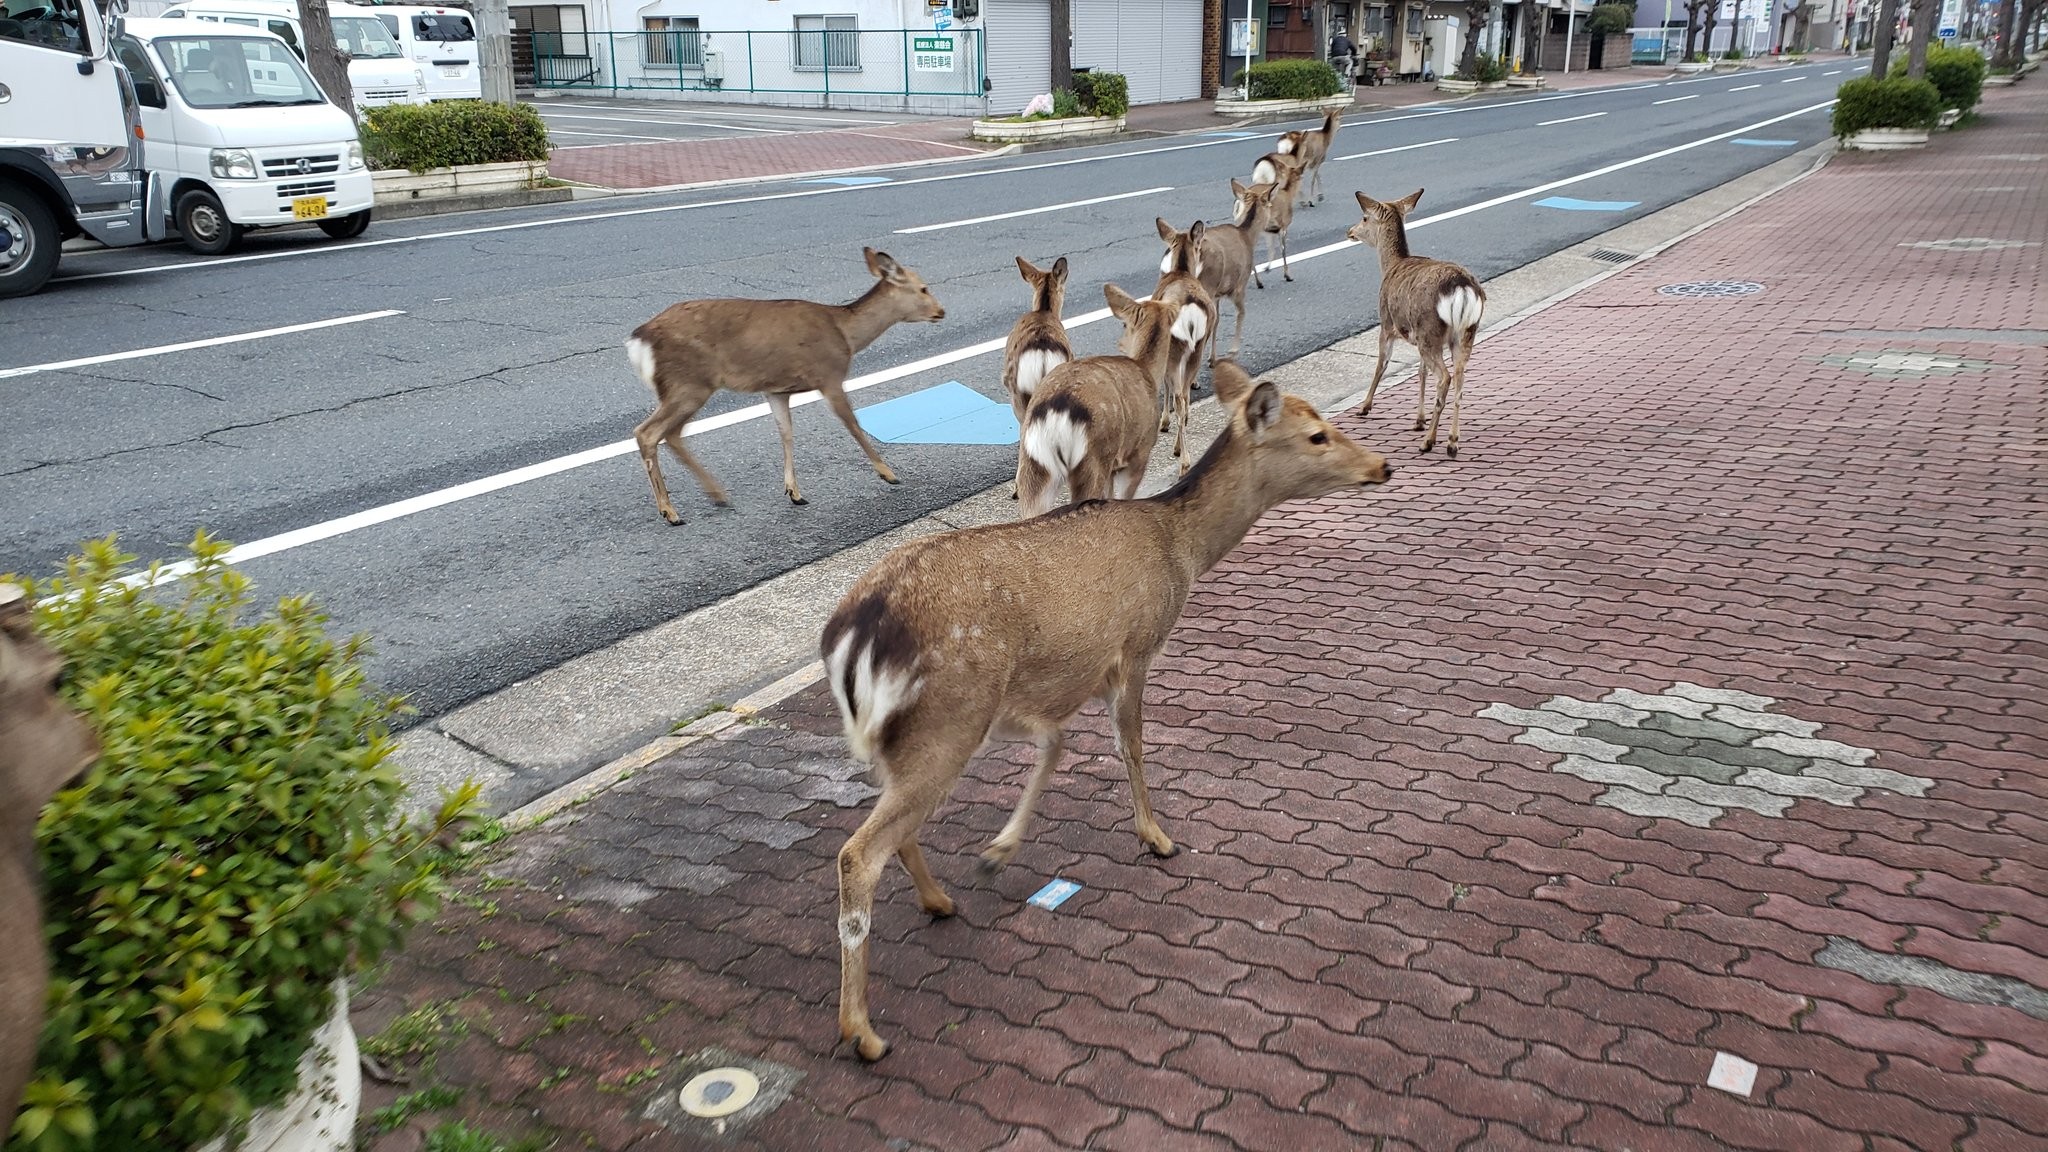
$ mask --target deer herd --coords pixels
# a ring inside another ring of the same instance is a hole
[[[1321,202],[1321,171],[1340,121],[1333,111],[1318,130],[1291,131],[1255,163],[1250,182],[1229,181],[1235,207],[1229,224],[1155,225],[1165,249],[1152,295],[1142,300],[1109,283],[1102,293],[1123,330],[1115,354],[1076,358],[1062,315],[1070,269],[1064,256],[1045,268],[1016,257],[1031,301],[1006,338],[1001,380],[1019,427],[1014,522],[942,533],[896,547],[854,584],[829,618],[821,640],[822,663],[851,751],[881,786],[876,806],[839,852],[840,1034],[868,1061],[888,1051],[867,1015],[867,962],[875,889],[889,857],[902,861],[925,912],[948,917],[955,905],[925,865],[918,832],[987,739],[1030,739],[1039,753],[1013,813],[981,857],[980,873],[991,876],[1017,853],[1036,801],[1063,754],[1063,728],[1091,699],[1105,702],[1129,779],[1138,838],[1152,854],[1170,856],[1176,847],[1152,815],[1145,782],[1142,729],[1144,685],[1195,581],[1234,548],[1262,514],[1282,502],[1387,482],[1394,470],[1383,456],[1354,443],[1303,400],[1251,379],[1239,365],[1248,288],[1265,288],[1257,242],[1291,282],[1286,239],[1296,209]],[[696,300],[676,304],[635,330],[625,345],[633,367],[656,396],[656,411],[636,429],[637,444],[662,517],[681,524],[662,479],[657,450],[665,442],[719,505],[725,490],[684,448],[682,429],[718,388],[764,394],[780,429],[787,497],[804,504],[794,473],[790,396],[817,390],[887,483],[897,479],[858,424],[843,388],[853,355],[898,322],[942,320],[946,312],[917,274],[883,252],[864,250],[875,285],[850,305],[798,301]],[[1486,299],[1477,279],[1460,266],[1411,254],[1403,220],[1422,192],[1386,203],[1357,194],[1363,218],[1346,235],[1380,256],[1380,356],[1360,414],[1368,413],[1396,338],[1421,351],[1416,429],[1432,450],[1448,399],[1452,415],[1445,455],[1456,457],[1463,379]],[[1190,400],[1205,352],[1226,425],[1198,461],[1191,461]],[[1179,480],[1149,500],[1135,498],[1157,442],[1171,428]],[[1229,356],[1218,359],[1219,300],[1232,303],[1235,323]],[[1428,376],[1438,378],[1435,416],[1426,422]]]

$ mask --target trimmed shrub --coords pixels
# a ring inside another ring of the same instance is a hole
[[[1129,106],[1127,79],[1121,74],[1104,72],[1076,73],[1073,78],[1080,109],[1084,114],[1109,118],[1126,116]]]
[[[1942,44],[1930,44],[1926,58],[1925,79],[1934,85],[1940,95],[1942,107],[1968,112],[1980,101],[1984,79],[1989,72],[1988,61],[1975,48],[1953,47]],[[1908,59],[1904,55],[1894,56],[1889,72],[1890,77],[1905,75]]]
[[[1335,69],[1325,61],[1300,59],[1262,61],[1250,67],[1249,98],[1253,100],[1312,100],[1338,95],[1343,91],[1342,82]],[[1233,84],[1242,83],[1245,73],[1241,70],[1233,80]]]
[[[1078,117],[1082,115],[1080,99],[1074,91],[1064,88],[1054,89],[1051,102],[1052,106],[1050,117],[1061,119]]]
[[[1837,103],[1833,113],[1833,131],[1840,138],[1870,128],[1933,128],[1938,121],[1941,110],[1941,96],[1934,86],[1927,81],[1895,75],[1883,78],[1861,77],[1842,84],[1837,94]]]
[[[1586,27],[1589,33],[1595,35],[1608,35],[1626,32],[1630,27],[1634,17],[1635,8],[1631,5],[1622,3],[1604,3],[1595,6],[1588,17]]]
[[[87,783],[56,796],[37,824],[51,957],[50,1013],[8,1152],[186,1148],[221,1134],[294,1089],[297,1062],[333,1007],[331,984],[395,943],[404,926],[429,916],[439,891],[438,872],[476,789],[463,788],[425,825],[399,819],[402,782],[384,762],[393,745],[386,729],[399,704],[370,690],[359,667],[361,640],[337,644],[324,633],[324,616],[304,599],[287,598],[260,619],[244,619],[250,581],[225,563],[228,545],[200,535],[192,547],[196,569],[182,584],[155,590],[115,584],[132,562],[110,538],[89,544],[58,579],[29,583],[32,596],[59,598],[36,609],[36,627],[68,663],[63,695],[95,724],[104,752]]]
[[[364,114],[361,136],[368,165],[374,169],[408,169],[417,173],[440,167],[547,159],[550,146],[545,123],[533,107],[523,104],[504,105],[478,100],[458,100],[419,105],[389,105],[373,107]]]
[[[1481,55],[1475,62],[1475,79],[1482,83],[1498,83],[1504,81],[1509,74],[1507,59]]]

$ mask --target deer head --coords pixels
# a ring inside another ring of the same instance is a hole
[[[1155,218],[1160,237],[1168,246],[1161,263],[1161,275],[1180,273],[1199,277],[1202,268],[1199,251],[1200,242],[1207,226],[1201,221],[1195,222],[1186,233],[1177,231],[1163,218]]]
[[[1112,312],[1125,326],[1118,344],[1118,353],[1142,364],[1156,378],[1164,365],[1172,326],[1180,314],[1182,304],[1155,299],[1139,302],[1115,284],[1106,284],[1103,292]]]
[[[869,271],[878,278],[878,284],[869,294],[868,299],[878,301],[886,313],[898,322],[916,321],[937,322],[944,319],[945,311],[926,284],[915,272],[901,264],[887,254],[871,248],[864,248],[863,253]]]
[[[1050,312],[1057,315],[1063,307],[1064,291],[1068,274],[1068,260],[1063,256],[1057,259],[1050,270],[1041,270],[1019,255],[1016,262],[1023,280],[1032,287],[1032,310]]]
[[[100,754],[97,738],[89,727],[55,691],[63,662],[32,632],[28,596],[18,585],[0,583],[0,812],[6,815],[0,834],[30,836],[39,811],[54,794],[77,780]],[[11,851],[16,845],[0,845],[0,851]]]
[[[1218,401],[1231,415],[1230,437],[1243,439],[1245,456],[1262,506],[1269,507],[1289,500],[1309,498],[1343,488],[1376,485],[1388,481],[1395,471],[1383,455],[1360,446],[1341,433],[1302,398],[1283,394],[1271,381],[1255,383],[1234,360],[1224,360],[1217,363],[1212,380]]]
[[[1347,230],[1347,240],[1380,248],[1391,240],[1402,254],[1406,255],[1405,217],[1417,204],[1424,190],[1419,187],[1415,192],[1399,200],[1388,202],[1376,201],[1359,191],[1355,194],[1363,214],[1363,221]]]
[[[1274,194],[1278,186],[1273,183],[1256,183],[1248,188],[1233,177],[1231,187],[1235,199],[1234,224],[1241,227],[1249,222],[1261,227],[1271,218]]]

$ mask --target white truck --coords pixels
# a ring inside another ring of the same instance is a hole
[[[330,23],[336,45],[349,56],[348,69],[354,106],[360,110],[385,104],[421,104],[429,102],[426,66],[412,61],[374,10],[338,1],[329,5]],[[164,10],[162,19],[193,19],[207,23],[264,30],[280,36],[302,60],[305,40],[295,0],[181,0]]]

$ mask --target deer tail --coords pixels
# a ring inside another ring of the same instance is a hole
[[[1483,315],[1484,298],[1477,286],[1468,282],[1461,282],[1445,287],[1437,302],[1437,313],[1449,329],[1453,345],[1468,345],[1480,323]]]
[[[916,641],[881,591],[843,602],[828,622],[822,644],[828,683],[838,707],[851,754],[860,762],[874,766],[885,751],[889,725],[917,701],[922,687]]]

